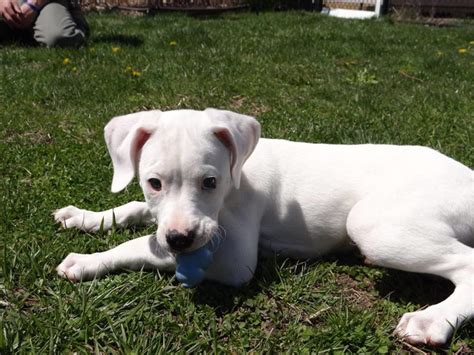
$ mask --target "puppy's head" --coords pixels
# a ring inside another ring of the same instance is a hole
[[[192,251],[207,243],[218,229],[218,216],[227,195],[233,188],[238,189],[240,185],[242,166],[253,151],[260,135],[260,126],[254,118],[232,112],[213,109],[203,111],[181,110],[164,112],[158,111],[141,112],[112,119],[105,128],[105,137],[114,168],[112,191],[117,192],[125,188],[137,174],[151,213],[158,223],[157,238],[160,246],[176,252]]]

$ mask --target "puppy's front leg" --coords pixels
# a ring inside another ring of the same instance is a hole
[[[68,255],[56,269],[59,275],[73,281],[85,281],[100,277],[108,273],[119,270],[137,270],[153,268],[165,271],[169,271],[174,269],[176,264],[174,256],[160,247],[157,242],[155,235],[148,235],[124,243],[108,251],[91,254],[82,254],[72,253]]]
[[[56,222],[61,224],[63,228],[75,228],[89,232],[97,232],[102,227],[104,231],[111,229],[114,223],[118,228],[122,228],[133,225],[142,224],[151,224],[153,219],[145,202],[133,201],[113,209],[99,212],[90,211],[78,208],[74,206],[68,206],[55,211],[54,216]]]
[[[223,241],[214,256],[214,260],[206,274],[206,278],[215,281],[231,286],[238,287],[252,279],[257,265],[258,253],[259,222],[260,218],[255,215],[249,215],[253,212],[246,211],[239,216],[235,215],[231,216],[221,216],[223,221],[222,226]]]

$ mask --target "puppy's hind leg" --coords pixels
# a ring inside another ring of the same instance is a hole
[[[53,214],[56,222],[61,224],[63,228],[75,228],[89,232],[96,232],[102,229],[105,231],[111,229],[114,224],[119,228],[123,228],[135,225],[145,225],[153,223],[153,219],[147,206],[146,202],[133,201],[113,209],[97,212],[81,209],[74,206],[68,206],[55,211]]]
[[[350,213],[347,223],[347,229],[350,236],[360,249],[363,254],[375,265],[412,272],[432,274],[448,279],[454,283],[456,289],[446,300],[423,310],[404,314],[395,330],[395,334],[411,344],[428,344],[436,346],[446,343],[454,331],[463,321],[474,317],[474,249],[458,241],[449,225],[443,222],[438,218],[429,218],[424,212],[404,210],[400,208],[389,208],[394,205],[389,203],[374,204],[375,201],[361,201]]]

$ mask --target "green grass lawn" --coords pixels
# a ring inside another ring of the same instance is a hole
[[[240,291],[208,282],[191,291],[179,286],[172,275],[155,272],[124,273],[81,284],[72,284],[56,276],[55,267],[69,252],[92,252],[104,250],[155,229],[130,230],[92,235],[71,230],[61,231],[54,223],[50,212],[71,203],[92,210],[106,209],[142,197],[137,183],[118,195],[110,194],[112,168],[101,133],[104,125],[113,116],[146,109],[162,109],[219,107],[257,116],[263,127],[263,136],[313,142],[418,144],[433,147],[469,166],[474,167],[473,131],[474,111],[474,34],[471,22],[460,28],[439,28],[393,23],[387,20],[360,22],[334,19],[311,13],[289,13],[239,14],[203,19],[174,15],[134,18],[110,14],[88,16],[93,32],[87,47],[76,50],[5,46],[0,48],[0,293],[0,353],[66,353],[246,352],[377,352],[416,351],[390,335],[402,314],[442,300],[453,290],[449,281],[366,266],[356,257],[302,263],[278,258],[260,261],[256,278]],[[460,328],[445,351],[474,350],[474,322]]]

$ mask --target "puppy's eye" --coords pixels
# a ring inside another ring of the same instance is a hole
[[[162,187],[161,182],[159,179],[155,178],[152,178],[148,180],[149,183],[152,188],[157,191],[160,191]]]
[[[214,177],[208,177],[204,179],[202,183],[202,189],[205,190],[215,189],[217,184],[216,178]]]

